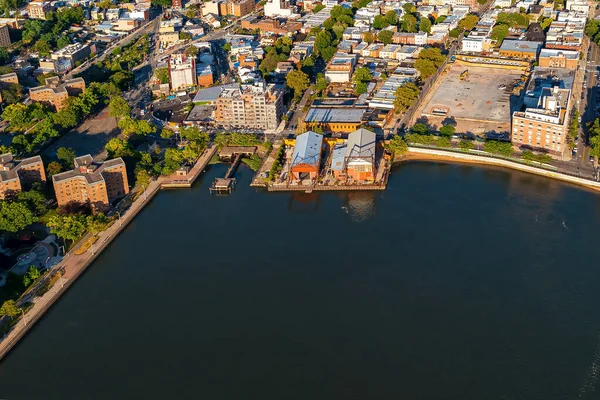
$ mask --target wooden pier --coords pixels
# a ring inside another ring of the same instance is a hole
[[[247,156],[251,156],[256,152],[257,148],[254,146],[247,147],[239,146],[227,146],[220,150],[218,154],[220,159],[232,161],[230,166],[226,173],[224,178],[215,178],[209,190],[211,192],[223,194],[231,193],[235,187],[236,181],[234,177],[236,171],[241,161],[242,157]]]

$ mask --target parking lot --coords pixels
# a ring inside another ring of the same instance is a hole
[[[458,132],[467,132],[479,134],[489,131],[503,132],[510,130],[510,116],[517,106],[519,101],[518,97],[513,95],[513,88],[522,76],[521,71],[469,66],[454,64],[453,68],[440,77],[428,98],[423,102],[418,114],[431,124],[439,127],[445,118],[453,118],[456,122]],[[468,70],[468,74],[463,81],[461,74]]]

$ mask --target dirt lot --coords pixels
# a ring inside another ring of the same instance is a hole
[[[455,64],[452,69],[448,71],[438,79],[434,88],[423,102],[420,109],[415,115],[422,121],[427,121],[430,125],[439,127],[447,117],[456,121],[457,132],[467,132],[479,134],[489,131],[503,132],[510,131],[510,119],[519,102],[519,98],[511,94],[515,84],[520,80],[521,75],[520,71],[505,70],[493,68],[466,66]],[[432,111],[437,109],[448,111],[447,116],[443,117],[435,116]],[[460,80],[461,73],[468,69],[468,78]],[[499,89],[499,85],[505,85],[506,89]]]
[[[119,134],[116,124],[115,118],[108,115],[108,108],[104,108],[95,118],[86,120],[77,128],[70,131],[50,146],[44,150],[43,154],[52,159],[56,158],[57,148],[64,147],[72,148],[78,156],[82,155],[91,154],[96,160],[103,160],[105,157],[104,145],[111,139],[115,137]]]

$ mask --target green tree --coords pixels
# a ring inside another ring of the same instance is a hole
[[[78,125],[81,118],[77,108],[72,106],[68,106],[57,113],[52,114],[52,119],[55,124],[63,128],[68,129],[72,128]]]
[[[46,197],[41,189],[41,185],[38,184],[26,191],[22,191],[17,194],[17,201],[24,204],[33,212],[35,216],[40,216],[46,214],[48,211],[47,201]]]
[[[310,83],[309,76],[300,70],[292,70],[286,77],[286,82],[287,86],[293,89],[295,97],[299,98],[308,87]]]
[[[460,28],[463,30],[469,31],[473,30],[476,25],[479,21],[479,17],[477,15],[473,14],[469,14],[459,21],[458,26]]]
[[[61,36],[57,41],[57,48],[60,49],[67,46],[67,45],[71,44],[71,42],[69,38],[69,36],[65,35],[66,36]]]
[[[407,82],[397,88],[395,92],[394,109],[396,113],[400,113],[405,111],[413,105],[417,100],[419,96],[420,92],[419,87],[415,84],[411,82]]]
[[[398,15],[395,10],[390,10],[386,12],[385,17],[386,20],[389,25],[397,25],[399,20]]]
[[[470,150],[474,148],[474,143],[470,140],[466,140],[464,139],[459,142],[459,148],[461,148],[463,150]]]
[[[109,115],[116,118],[118,120],[122,118],[131,114],[131,109],[127,101],[121,97],[115,97],[110,100],[109,105]]]
[[[15,233],[23,229],[37,221],[37,219],[32,211],[24,203],[12,201],[0,201],[0,231]]]
[[[451,138],[455,133],[456,129],[455,128],[453,125],[445,124],[439,129],[440,135]]]
[[[86,216],[82,215],[52,215],[47,222],[47,227],[50,228],[50,232],[63,239],[66,240],[74,241],[80,238],[87,230],[87,223]]]
[[[316,78],[315,89],[318,93],[320,93],[327,88],[329,83],[323,73],[318,73]]]
[[[379,42],[380,42],[386,45],[391,43],[393,39],[393,32],[389,30],[384,30],[380,31],[377,37]]]
[[[451,147],[451,143],[450,138],[449,138],[445,136],[441,136],[437,138],[436,143],[437,147],[443,148],[447,148]]]
[[[402,17],[401,30],[405,32],[414,33],[418,31],[417,26],[417,19],[414,15],[410,14],[406,14]]]
[[[419,55],[415,63],[415,67],[420,73],[422,77],[426,78],[434,74],[437,70],[444,62],[446,57],[441,54],[441,50],[439,48],[435,48],[431,48],[422,50]]]
[[[360,95],[364,93],[366,93],[368,88],[367,83],[363,82],[357,82],[355,85],[354,92],[355,90],[356,95]]]
[[[57,151],[57,156],[58,160],[62,161],[62,163],[65,167],[69,168],[73,168],[74,164],[74,160],[76,157],[75,151],[73,149],[64,147],[60,147]]]
[[[165,84],[169,83],[169,72],[168,68],[164,67],[166,68],[157,68],[154,73],[154,74],[161,84]]]
[[[95,235],[106,229],[106,227],[109,222],[108,218],[102,213],[97,213],[99,214],[87,215],[85,221],[86,225],[86,229],[90,232]]]
[[[143,187],[148,187],[150,183],[151,176],[150,175],[147,171],[142,169],[143,170],[139,170],[136,174],[136,185]]]
[[[316,35],[315,42],[315,48],[320,52],[326,48],[328,48],[332,43],[333,39],[329,31],[321,31]]]
[[[370,44],[376,41],[377,39],[377,35],[374,33],[370,31],[366,31],[368,32],[363,33],[362,38],[363,36],[363,41]]]
[[[165,152],[164,161],[162,172],[163,175],[169,175],[173,173],[180,168],[184,160],[184,156],[182,150],[172,148],[168,148]]]
[[[51,162],[50,162],[46,168],[46,173],[50,176],[55,175],[63,171],[63,167],[62,166],[59,162],[53,161]]]
[[[222,47],[223,50],[228,53],[231,51],[231,45],[228,41],[227,43],[225,43]]]
[[[377,15],[376,17],[375,15],[372,25],[373,29],[380,30],[390,26],[390,24],[384,15]]]
[[[497,25],[493,27],[490,37],[497,42],[497,46],[499,47],[508,34],[508,26],[503,24],[497,24]]]
[[[463,32],[463,30],[459,28],[457,28],[450,30],[449,35],[452,38],[458,38]]]
[[[128,141],[120,138],[113,138],[104,146],[110,158],[126,157],[130,157],[134,155],[135,151],[131,145]]]
[[[0,308],[0,316],[4,316],[5,315],[11,318],[13,318],[17,316],[21,313],[21,308],[19,308],[14,300],[6,300],[2,305]]]
[[[194,46],[187,47],[185,51],[188,56],[195,57],[197,56],[199,52],[198,47]]]
[[[504,142],[492,140],[487,140],[484,144],[484,151],[494,154],[502,155],[507,157],[512,155],[513,151],[512,143],[508,142]]]
[[[411,132],[418,135],[427,135],[430,133],[429,129],[426,124],[422,123],[415,123],[411,128]]]
[[[333,46],[330,46],[325,48],[320,51],[321,58],[326,62],[330,60],[335,54],[337,50],[337,48]]]
[[[12,83],[5,86],[1,91],[2,101],[7,104],[12,104],[17,103],[21,100],[22,96],[22,89],[20,85]]]
[[[394,135],[390,140],[386,147],[389,150],[393,153],[395,157],[403,155],[408,151],[408,146],[405,140],[401,137],[397,135]]]
[[[357,83],[362,82],[368,82],[372,80],[372,75],[368,67],[361,67],[356,69],[352,78],[353,82]]]
[[[38,279],[42,276],[40,272],[35,266],[31,265],[26,273],[24,274],[23,279],[23,283],[25,287],[28,287]]]
[[[431,26],[432,26],[431,22],[428,18],[424,17],[422,17],[419,22],[419,31],[429,33],[431,33]]]
[[[321,4],[317,4],[313,9],[313,13],[315,14],[319,12],[325,8],[325,5]]]

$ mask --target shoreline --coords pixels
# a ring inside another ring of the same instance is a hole
[[[175,182],[165,179],[160,179],[152,182],[124,212],[119,221],[98,235],[97,247],[95,251],[87,251],[80,255],[75,255],[74,251],[81,246],[81,243],[73,248],[56,267],[64,268],[63,283],[55,282],[51,288],[43,295],[36,298],[34,305],[13,327],[0,343],[0,362],[20,341],[27,334],[34,324],[44,316],[46,312],[68,289],[74,282],[119,235],[137,215],[160,191],[172,188],[189,188],[200,174],[205,170],[211,157],[216,151],[216,147],[210,146],[204,154],[199,158],[189,179],[176,181],[177,185],[169,186]],[[408,152],[401,157],[394,159],[392,164],[398,164],[412,162],[433,162],[463,164],[514,170],[558,180],[578,187],[592,190],[596,192],[600,192],[600,182],[593,181],[506,160],[465,153],[458,153],[436,149],[427,149],[410,147]]]
[[[402,156],[393,160],[393,164],[399,164],[413,162],[434,162],[475,165],[478,166],[512,170],[544,177],[556,180],[582,188],[596,192],[600,192],[600,182],[596,182],[591,180],[568,175],[558,172],[549,171],[533,166],[521,164],[505,160],[486,157],[482,157],[476,154],[460,153],[451,152],[440,149],[426,149],[409,147],[409,151]]]

